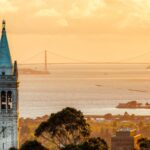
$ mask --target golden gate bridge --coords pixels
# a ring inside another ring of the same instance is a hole
[[[73,58],[59,54],[55,52],[48,50],[43,50],[45,51],[40,51],[26,59],[24,59],[20,65],[21,66],[29,66],[26,68],[30,68],[32,64],[33,65],[36,66],[37,69],[37,66],[42,65],[42,70],[45,70],[43,71],[48,72],[48,66],[49,64],[53,64],[53,63],[49,61],[50,57],[54,56],[60,59],[61,58],[62,60],[62,58],[67,61],[67,64],[95,64],[122,64],[120,63],[124,64],[129,63],[127,64],[131,63],[131,64],[135,63],[134,61],[149,54],[150,54],[150,51],[147,51],[138,55],[129,57],[129,58],[124,59],[114,62],[93,62],[85,60],[81,60],[76,58]],[[40,57],[42,56],[42,62],[34,63],[30,63],[31,59],[32,61],[37,57],[41,56]],[[140,62],[139,63],[140,65]],[[41,71],[41,68],[40,69]]]
[[[59,54],[52,51],[46,50],[42,51],[40,51],[26,59],[25,58],[22,62],[24,63],[19,64],[20,68],[24,68],[23,71],[24,72],[35,72],[35,70],[34,70],[28,69],[32,67],[30,66],[34,66],[34,69],[36,68],[37,70],[37,66],[41,65],[43,66],[42,69],[46,74],[48,71],[48,66],[49,64],[53,64],[53,63],[48,61],[48,56],[54,56],[60,59],[61,58],[65,59],[66,61],[67,59],[67,63],[89,63],[91,62],[81,60],[74,58],[73,58]],[[39,56],[41,57],[42,55],[42,62],[34,63],[30,63],[31,59],[32,61],[37,57]],[[39,72],[40,74],[39,70],[37,73]],[[41,71],[41,68],[40,69]]]
[[[74,58],[62,55],[63,54],[59,54],[53,51],[47,50],[43,50],[41,51],[40,51],[33,55],[27,58],[22,61],[24,63],[20,63],[23,65],[23,64],[27,65],[28,63],[28,65],[33,64],[44,64],[45,66],[45,68],[47,68],[47,64],[51,63],[49,64],[54,63],[49,61],[48,61],[50,57],[50,56],[54,56],[58,58],[64,58],[62,59],[67,60],[67,63],[131,63],[136,60],[138,60],[138,59],[147,55],[150,54],[150,50],[137,55],[133,56],[123,59],[113,62],[95,62],[86,60],[82,60],[77,58]],[[42,62],[36,63],[30,63],[30,60],[34,60],[34,59],[39,56],[42,56]],[[141,63],[140,61],[139,63]]]

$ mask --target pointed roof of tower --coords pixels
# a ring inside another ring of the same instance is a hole
[[[6,24],[5,20],[3,20],[2,25],[2,34],[0,44],[0,67],[8,67],[8,68],[12,67],[12,62],[10,53],[9,49],[8,40],[7,42],[6,28]]]

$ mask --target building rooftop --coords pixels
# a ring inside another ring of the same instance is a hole
[[[136,129],[124,128],[119,129],[116,133],[117,134],[112,137],[119,136],[117,137],[128,136],[136,136],[137,134]]]

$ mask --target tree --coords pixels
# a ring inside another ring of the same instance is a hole
[[[76,109],[67,107],[61,111],[60,112],[51,114],[50,118],[46,121],[41,123],[35,132],[35,136],[44,138],[46,140],[50,142],[54,142],[60,150],[61,147],[64,147],[71,144],[76,145],[80,143],[86,139],[90,134],[90,129],[89,125],[86,121],[84,117],[82,112],[77,110]]]
[[[21,146],[20,150],[48,150],[48,149],[41,145],[42,144],[35,140],[33,141],[27,141]]]
[[[146,138],[141,138],[138,142],[139,145],[141,150],[143,150],[150,149],[150,139]]]
[[[99,138],[90,138],[90,139],[81,144],[77,145],[74,145],[70,144],[72,145],[67,145],[67,146],[61,149],[62,150],[108,150],[108,148],[107,144],[103,139]]]
[[[12,147],[8,150],[17,150],[17,148],[13,147]]]
[[[98,137],[99,138],[91,138],[87,141],[85,142],[80,146],[82,150],[108,150],[108,147],[106,142],[102,139]]]
[[[61,148],[61,150],[82,150],[80,147],[80,145],[69,144],[69,145],[64,146],[66,147]]]

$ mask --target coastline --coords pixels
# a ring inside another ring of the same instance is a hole
[[[100,107],[99,112],[101,111],[101,113],[97,113],[95,110],[95,113],[85,113],[85,112],[81,110],[85,116],[94,116],[92,117],[96,116],[94,117],[98,116],[101,117],[107,114],[112,114],[114,116],[119,116],[117,115],[121,116],[124,115],[125,111],[126,112],[130,115],[141,116],[150,117],[150,110],[146,109],[142,109],[142,110],[142,112],[140,111],[141,109],[126,109],[112,108],[101,108]],[[30,118],[32,119],[39,118],[41,117],[50,115],[51,113],[47,114],[49,113],[41,113],[39,112],[38,114],[33,112],[32,110],[32,114],[30,113],[31,114],[27,114],[27,111],[24,115],[20,114],[20,118]],[[56,110],[53,112],[52,113],[54,113],[61,110],[60,108],[60,110]],[[114,110],[119,110],[116,112],[121,112],[119,113],[115,113]],[[107,113],[106,114],[106,109],[107,109]],[[37,112],[36,110],[35,112]],[[112,111],[109,111],[110,110]]]

